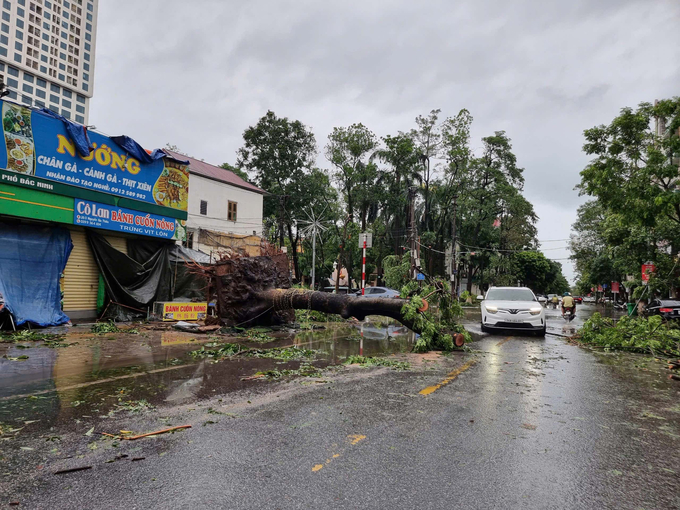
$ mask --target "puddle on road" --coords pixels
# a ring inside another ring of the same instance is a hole
[[[272,342],[265,343],[221,335],[198,335],[174,331],[143,330],[135,335],[121,333],[98,335],[88,332],[80,334],[75,327],[65,335],[63,342],[73,344],[69,347],[51,348],[41,346],[41,342],[21,342],[31,348],[22,348],[17,344],[0,343],[0,423],[41,419],[41,428],[68,422],[81,416],[102,416],[137,405],[140,401],[155,405],[187,402],[253,386],[261,382],[241,379],[266,370],[299,369],[301,361],[282,361],[241,356],[216,363],[210,360],[193,358],[189,353],[209,343],[238,343],[247,348],[265,348],[289,346],[319,351],[312,365],[319,367],[341,363],[349,355],[377,356],[411,351],[416,335],[397,323],[368,321],[361,323],[328,324],[325,329],[272,332]],[[8,359],[27,354],[28,360],[12,361]]]

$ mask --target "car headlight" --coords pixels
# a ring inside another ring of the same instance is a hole
[[[532,315],[538,315],[541,313],[542,309],[542,307],[534,307],[529,310]]]
[[[497,313],[498,309],[498,307],[496,306],[486,305],[485,308],[487,312],[492,313],[492,314]]]

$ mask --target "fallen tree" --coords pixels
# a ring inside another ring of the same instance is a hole
[[[216,295],[218,317],[227,325],[245,327],[289,323],[295,320],[294,310],[310,310],[339,315],[346,319],[353,317],[362,320],[371,315],[388,317],[396,320],[421,336],[416,343],[416,350],[423,351],[434,349],[451,350],[454,345],[461,347],[469,335],[454,320],[462,314],[459,306],[450,302],[442,284],[438,283],[432,286],[406,286],[402,292],[409,299],[370,298],[321,292],[292,288],[289,277],[288,260],[284,254],[269,256],[232,258],[209,267],[199,267],[210,282],[209,296]],[[433,313],[432,304],[437,305],[437,313]]]

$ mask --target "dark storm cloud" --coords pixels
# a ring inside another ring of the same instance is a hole
[[[388,0],[338,1],[267,1],[101,0],[94,93],[90,121],[108,133],[128,133],[148,147],[173,143],[192,155],[213,163],[234,162],[243,130],[272,108],[277,114],[299,119],[314,129],[320,149],[332,127],[361,121],[381,136],[412,128],[414,117],[439,107],[447,117],[466,107],[474,115],[473,146],[479,149],[482,137],[504,129],[512,139],[519,164],[525,168],[526,193],[540,215],[539,238],[565,239],[581,198],[572,190],[587,159],[581,152],[583,129],[611,120],[622,107],[677,94],[680,77],[680,4],[677,0],[475,1],[398,1]],[[549,257],[561,258],[569,254],[550,250]]]

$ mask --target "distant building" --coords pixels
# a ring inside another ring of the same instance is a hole
[[[186,228],[187,236],[185,243],[187,247],[217,256],[221,252],[232,250],[241,250],[249,255],[259,255],[263,226],[263,197],[266,192],[258,187],[242,179],[233,172],[175,152],[164,149],[172,156],[189,161],[189,171],[190,175],[189,192],[188,217]]]
[[[93,94],[96,32],[98,0],[2,0],[0,27],[0,75],[10,91],[10,99],[29,106],[46,107],[76,122],[87,125],[89,113],[89,101]]]

